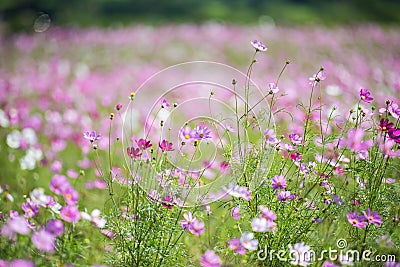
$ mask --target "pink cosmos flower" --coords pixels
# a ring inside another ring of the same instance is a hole
[[[79,195],[77,191],[71,186],[69,186],[63,193],[64,198],[67,204],[70,205],[75,205],[78,201]]]
[[[242,255],[246,253],[247,252],[245,248],[242,246],[239,238],[233,238],[227,242],[228,247],[235,252]]]
[[[139,148],[129,147],[127,149],[127,155],[130,157],[136,159],[134,158],[139,158],[142,154],[140,149]]]
[[[76,222],[80,220],[81,216],[81,215],[77,207],[75,206],[71,206],[67,205],[69,206],[64,206],[61,210],[60,214],[62,219],[68,222]]]
[[[197,220],[195,217],[193,217],[191,212],[187,213],[186,213],[183,215],[185,219],[180,221],[180,225],[182,229],[183,228],[186,231],[188,231],[191,226],[193,222]]]
[[[50,186],[49,186],[51,191],[58,195],[63,194],[66,189],[71,186],[70,185],[69,182],[65,176],[56,174],[56,175],[53,176],[50,182]]]
[[[138,139],[140,140],[136,140],[136,143],[140,149],[144,150],[151,147],[152,145],[150,141],[142,138]]]
[[[199,125],[199,126],[196,127],[194,137],[195,139],[200,140],[208,139],[212,138],[211,133],[211,131],[207,128],[209,127]]]
[[[284,202],[288,200],[293,200],[295,196],[295,195],[290,193],[290,191],[280,191],[282,192],[278,192],[277,195],[278,200]]]
[[[43,230],[41,230],[41,231],[33,233],[33,234],[31,238],[32,242],[36,248],[42,251],[47,252],[53,252],[55,248],[55,243],[54,236],[47,232]]]
[[[209,250],[205,252],[200,261],[200,265],[204,267],[219,267],[221,266],[221,262],[219,257],[217,256],[213,250]]]
[[[202,234],[205,231],[204,226],[205,226],[204,222],[202,222],[196,219],[197,220],[192,221],[191,225],[190,223],[189,231],[193,234],[197,236]]]
[[[239,220],[240,218],[240,207],[236,206],[232,208],[231,211],[231,216],[232,216],[234,220]]]
[[[182,140],[182,141],[186,142],[190,142],[195,140],[196,132],[189,127],[191,126],[186,126],[185,128],[181,128],[179,132],[179,135]]]
[[[57,219],[53,219],[48,221],[46,226],[45,229],[46,232],[56,237],[57,237],[64,233],[64,225],[62,221]]]
[[[17,259],[12,261],[6,266],[11,267],[35,267],[34,263],[31,261],[23,259]]]
[[[287,185],[286,184],[286,178],[285,180],[284,176],[280,175],[279,175],[274,176],[271,180],[273,189],[276,190],[281,189],[285,189]]]
[[[292,143],[292,144],[296,145],[300,145],[302,142],[302,137],[297,134],[293,133],[289,135],[289,138]]]
[[[364,216],[359,216],[357,211],[356,211],[353,213],[349,212],[347,215],[347,218],[350,223],[354,226],[360,228],[365,228],[367,226],[368,222],[364,222],[365,218]]]
[[[25,203],[22,204],[22,209],[23,209],[25,213],[25,217],[27,218],[31,218],[35,216],[39,211],[39,206],[34,203],[34,202],[29,199],[31,198],[27,198]]]
[[[363,212],[365,218],[367,219],[368,223],[378,225],[376,226],[380,226],[382,223],[381,217],[378,215],[377,211],[376,211],[372,213],[370,209],[368,207],[367,212]]]
[[[173,147],[172,149],[173,144],[168,142],[167,140],[162,140],[159,144],[160,149],[163,151],[174,151]]]
[[[260,215],[264,218],[269,221],[274,221],[277,217],[275,213],[271,210],[270,210],[267,208],[261,205],[260,204],[259,208],[261,212],[262,213]]]
[[[371,103],[373,99],[370,95],[371,95],[370,91],[367,89],[360,89],[360,96],[361,100],[367,103]]]

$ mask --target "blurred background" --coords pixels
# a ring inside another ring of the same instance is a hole
[[[310,0],[270,0],[266,1],[254,0],[171,0],[167,1],[153,0],[71,0],[67,1],[53,0],[1,0],[0,5],[0,19],[3,30],[8,32],[21,31],[32,31],[32,23],[46,24],[46,21],[51,19],[52,25],[85,27],[90,26],[96,26],[115,27],[128,25],[134,23],[147,23],[155,26],[167,23],[201,23],[210,21],[219,23],[250,24],[272,22],[280,25],[307,24],[320,24],[329,26],[339,24],[357,24],[371,22],[388,25],[400,23],[400,0],[342,0],[332,1]]]

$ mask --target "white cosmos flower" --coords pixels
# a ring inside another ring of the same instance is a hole
[[[7,136],[7,141],[6,139],[7,145],[11,148],[12,148],[16,149],[20,147],[21,134],[18,130],[14,130],[9,134]]]
[[[252,233],[248,233],[244,232],[241,237],[240,240],[242,246],[247,249],[252,251],[257,250],[258,244],[258,240],[252,239],[254,238],[254,234]]]

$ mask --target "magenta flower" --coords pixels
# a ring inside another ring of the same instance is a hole
[[[139,148],[143,150],[144,150],[151,147],[152,145],[150,141],[142,138],[138,139],[140,140],[136,140],[136,142]]]
[[[260,41],[256,40],[253,40],[251,43],[254,48],[255,48],[257,52],[259,51],[263,52],[267,51],[268,48]]]
[[[69,206],[64,206],[61,210],[60,214],[62,219],[68,222],[76,222],[80,220],[81,216],[81,215],[77,207],[68,205]]]
[[[31,238],[32,242],[36,248],[42,251],[47,252],[53,252],[55,248],[55,243],[54,236],[47,232],[43,230],[41,230],[41,231],[33,233],[33,234]]]
[[[394,142],[399,143],[400,143],[400,128],[393,128],[388,131],[388,134],[391,140],[392,139]]]
[[[64,225],[62,221],[57,219],[53,219],[48,221],[46,226],[45,229],[46,232],[56,237],[57,237],[64,233]]]
[[[209,250],[205,252],[200,261],[200,265],[204,267],[219,267],[221,266],[221,262],[219,257],[217,256],[213,250]]]
[[[208,127],[204,126],[197,126],[195,130],[195,134],[194,138],[198,140],[200,140],[212,138],[211,133],[212,132],[208,130]]]
[[[261,212],[261,216],[267,220],[270,221],[274,221],[277,217],[275,213],[271,210],[268,210],[270,209],[263,207],[265,206],[260,205],[259,208]]]
[[[240,218],[240,207],[236,206],[232,208],[231,211],[231,216],[232,216],[234,220],[239,220]]]
[[[162,99],[161,103],[161,107],[164,108],[170,108],[170,105],[166,99]]]
[[[387,119],[382,118],[380,121],[380,122],[379,126],[382,131],[387,132],[391,130],[392,128],[393,130],[393,123],[389,122],[389,120]]]
[[[34,202],[29,199],[31,198],[27,198],[25,203],[22,204],[22,209],[23,209],[25,213],[25,217],[27,218],[31,218],[35,216],[39,211],[39,206],[34,203]]]
[[[246,253],[247,252],[245,248],[242,246],[239,238],[233,238],[227,242],[228,247],[235,252],[242,255]]]
[[[88,140],[92,143],[100,139],[101,137],[101,135],[96,133],[96,131],[85,131],[83,137],[84,135],[84,138]]]
[[[193,234],[197,236],[202,234],[205,231],[204,226],[205,226],[204,222],[202,222],[196,219],[197,220],[192,221],[192,222],[189,227],[189,231]]]
[[[128,156],[135,159],[135,158],[139,158],[142,154],[139,148],[129,147],[128,149],[127,147],[127,152]]]
[[[277,196],[278,200],[284,202],[288,200],[293,200],[295,196],[295,195],[290,193],[290,191],[281,191],[277,193]]]
[[[70,205],[75,205],[78,201],[79,194],[78,193],[72,186],[69,186],[63,193],[64,198],[67,204]]]
[[[350,212],[347,214],[347,218],[350,223],[354,226],[360,228],[364,228],[366,227],[368,223],[363,220],[365,220],[364,216],[358,216],[358,212],[356,211],[353,213]]]
[[[284,176],[280,175],[279,175],[274,176],[271,180],[273,189],[276,190],[281,189],[285,189],[287,185],[286,184],[286,178],[285,180]]]
[[[180,227],[184,229],[186,231],[188,231],[191,226],[193,222],[197,220],[195,217],[193,217],[191,212],[187,213],[186,213],[183,215],[185,219],[180,221]]]
[[[116,105],[115,108],[118,112],[119,111],[122,109],[122,103],[121,105],[120,103]]]
[[[164,140],[160,142],[159,145],[159,146],[162,151],[174,151],[173,147],[172,149],[173,144],[168,142],[167,140]]]
[[[175,205],[173,199],[170,195],[167,195],[162,202],[162,204],[165,208],[169,209],[173,209],[171,208]]]
[[[302,142],[302,137],[297,134],[293,133],[289,135],[290,140],[292,143],[292,144],[296,145],[300,145]]]
[[[378,215],[377,211],[371,213],[371,211],[368,207],[367,212],[363,212],[365,218],[367,219],[368,223],[378,225],[376,226],[380,226],[382,223],[381,217]]]
[[[370,95],[371,95],[370,91],[367,89],[361,89],[360,92],[360,96],[361,100],[367,103],[371,103],[373,99]]]
[[[56,174],[56,175],[53,176],[50,182],[50,190],[59,195],[64,193],[65,190],[70,186],[69,182],[65,176]]]

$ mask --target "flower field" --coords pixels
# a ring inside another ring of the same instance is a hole
[[[0,266],[199,266],[208,267],[231,266],[400,266],[400,32],[398,28],[372,25],[331,28],[309,26],[286,28],[267,24],[250,27],[211,24],[152,27],[141,25],[127,28],[97,29],[52,28],[41,33],[1,36],[0,42]]]

